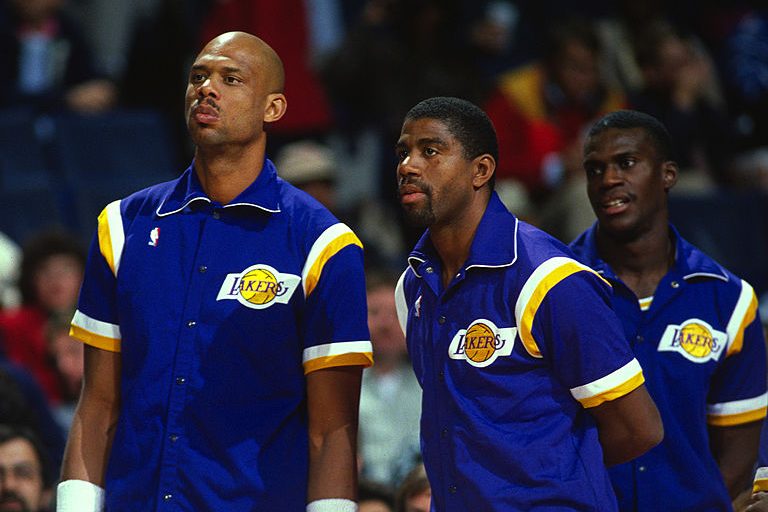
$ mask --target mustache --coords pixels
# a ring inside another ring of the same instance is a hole
[[[411,176],[400,176],[397,181],[398,191],[400,194],[406,188],[413,189],[417,189],[421,192],[428,194],[430,194],[432,190],[431,186],[424,182]]]
[[[21,505],[23,510],[28,510],[26,502],[15,492],[6,490],[0,494],[0,505],[11,503],[16,503]]]
[[[193,109],[205,105],[210,107],[214,109],[218,112],[221,110],[219,105],[210,97],[207,97],[202,100],[199,100],[191,106]]]

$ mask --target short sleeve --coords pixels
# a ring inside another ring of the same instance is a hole
[[[80,292],[77,309],[72,320],[70,331],[71,336],[85,343],[102,349],[116,352],[120,351],[121,336],[118,318],[116,298],[116,276],[103,252],[99,234],[96,234],[91,243],[83,281]]]
[[[570,261],[564,261],[566,267],[554,272],[557,279],[551,279],[532,320],[531,334],[543,357],[551,361],[554,373],[584,407],[593,407],[628,394],[644,382],[642,370],[625,338],[621,325],[610,304],[611,286],[590,269]]]
[[[711,384],[707,402],[707,420],[709,424],[717,426],[732,426],[759,420],[765,417],[768,398],[766,391],[766,350],[763,329],[757,314],[757,301],[751,288],[747,288],[748,293],[741,294],[751,297],[744,301],[747,305],[741,313],[738,304],[729,324],[736,328],[729,333],[729,347],[733,347],[726,353],[725,358],[716,372]]]
[[[303,362],[305,373],[331,367],[359,365],[367,367],[372,365],[372,347],[368,330],[365,281],[363,267],[363,255],[362,246],[356,236],[344,224],[337,224],[320,236],[313,246],[302,277],[306,296],[306,304],[303,320],[304,345]]]

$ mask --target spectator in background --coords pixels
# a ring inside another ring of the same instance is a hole
[[[41,233],[24,245],[20,275],[20,289],[23,303],[20,308],[3,311],[0,315],[0,343],[8,359],[29,370],[42,388],[51,404],[58,404],[63,396],[56,370],[50,359],[45,333],[48,320],[52,315],[66,313],[74,310],[82,280],[85,262],[85,252],[75,237],[65,232],[53,231]]]
[[[346,144],[358,152],[371,152],[366,168],[354,171],[369,173],[376,199],[383,201],[385,210],[390,218],[397,219],[404,242],[402,254],[415,242],[419,234],[402,220],[402,214],[396,203],[396,193],[391,174],[392,158],[391,141],[397,138],[403,117],[413,104],[426,97],[441,95],[457,96],[478,101],[489,85],[484,83],[478,65],[461,34],[466,28],[466,20],[461,17],[461,0],[366,0],[360,17],[353,24],[339,48],[329,56],[322,69],[324,83],[332,103],[338,131],[343,134]]]
[[[338,217],[340,212],[338,210],[336,190],[337,176],[337,163],[332,150],[328,146],[309,140],[304,140],[288,144],[283,147],[278,154],[275,162],[280,177],[309,194]]]
[[[33,378],[27,371],[17,365],[5,362],[0,362],[0,424],[17,428],[34,430],[41,440],[48,455],[46,473],[53,475],[58,473],[64,449],[65,434],[56,421],[42,391]]]
[[[361,480],[358,485],[358,512],[393,512],[394,502],[394,497],[389,487],[384,485],[366,480]]]
[[[727,116],[720,93],[720,85],[709,55],[699,40],[667,23],[660,22],[646,28],[636,47],[636,58],[643,77],[643,89],[630,95],[631,108],[650,114],[660,120],[669,130],[679,170],[678,191],[706,191],[725,181],[724,170],[733,152],[736,133],[733,125]]]
[[[400,262],[403,255],[403,243],[400,235],[399,226],[393,223],[392,216],[386,215],[386,205],[374,198],[356,198],[349,207],[342,206],[339,197],[341,192],[339,182],[344,177],[342,171],[355,172],[348,167],[340,168],[338,159],[333,149],[328,145],[310,140],[303,140],[286,144],[279,152],[275,161],[280,177],[306,192],[326,207],[338,218],[354,229],[364,244],[367,261],[385,265],[389,262]]]
[[[0,15],[0,67],[5,70],[7,77],[0,86],[0,106],[6,107],[27,106],[44,111],[64,108],[79,112],[96,112],[111,108],[116,98],[116,88],[96,68],[91,51],[78,26],[64,14],[62,7],[64,0],[3,0]]]
[[[54,478],[50,472],[45,449],[35,433],[27,428],[15,426],[0,424],[0,512],[44,512],[48,510],[51,501]]]
[[[395,512],[430,512],[431,500],[431,487],[423,464],[419,463],[410,471],[399,486],[396,495],[396,505]]]
[[[360,406],[359,439],[363,478],[389,486],[393,488],[409,469],[419,454],[419,421],[421,409],[421,389],[408,358],[404,335],[398,321],[394,295],[397,277],[377,269],[368,269],[366,278],[367,284],[368,322],[376,364],[363,372]]]
[[[20,302],[19,292],[16,283],[21,263],[21,249],[11,238],[0,232],[0,310],[18,306]]]
[[[84,348],[82,343],[71,337],[69,333],[70,323],[74,311],[51,315],[47,323],[46,336],[48,354],[56,372],[61,392],[61,401],[53,406],[53,412],[59,424],[65,432],[69,431],[82,384],[84,365]]]
[[[570,175],[580,174],[580,154],[581,132],[596,116],[625,105],[625,97],[621,91],[607,88],[601,77],[601,50],[599,40],[591,24],[586,20],[570,18],[555,23],[547,29],[542,59],[508,71],[500,76],[496,88],[485,103],[485,107],[496,129],[499,142],[499,159],[496,179],[500,181],[512,179],[523,183],[538,203]]]

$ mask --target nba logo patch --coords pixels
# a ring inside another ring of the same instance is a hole
[[[150,232],[148,244],[150,246],[156,247],[158,245],[159,237],[160,230],[159,227],[154,227]]]

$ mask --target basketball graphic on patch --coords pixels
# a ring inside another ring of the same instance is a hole
[[[492,357],[496,349],[496,337],[493,329],[483,323],[478,323],[473,325],[467,330],[465,340],[465,353],[467,358],[476,363],[482,363]]]
[[[692,322],[681,326],[679,342],[680,346],[688,353],[692,356],[698,358],[708,357],[713,349],[714,341],[711,331],[705,326],[701,324]]]
[[[240,294],[247,302],[260,305],[269,303],[274,299],[278,291],[278,281],[275,275],[267,269],[261,268],[256,268],[249,271],[242,277]]]

